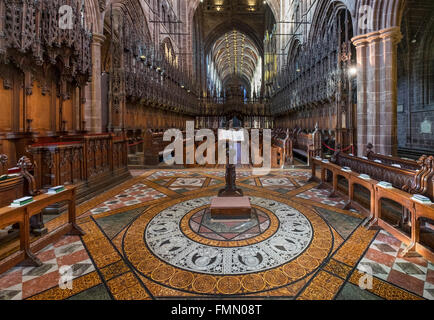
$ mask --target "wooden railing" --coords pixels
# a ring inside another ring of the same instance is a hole
[[[33,144],[28,149],[32,156],[35,167],[34,171],[37,189],[45,189],[59,185],[78,185],[78,198],[81,200],[82,196],[89,195],[89,189],[98,189],[105,188],[116,181],[119,178],[124,178],[129,175],[127,166],[128,156],[128,142],[126,138],[122,137],[116,137],[111,134],[96,134],[92,135],[72,136],[63,137],[61,141],[47,143]]]
[[[420,194],[434,200],[433,188],[434,180],[434,157],[423,156],[423,163],[417,171],[406,168],[400,168],[368,159],[348,155],[338,151],[332,158],[332,162],[326,162],[316,158],[312,158],[312,175],[311,180],[316,180],[316,168],[321,167],[321,186],[327,183],[327,172],[331,173],[333,189],[329,196],[334,197],[338,192],[338,178],[342,177],[348,181],[348,202],[345,207],[347,209],[354,205],[363,211],[363,207],[357,205],[355,201],[354,185],[360,185],[366,188],[370,193],[370,204],[369,217],[364,223],[369,228],[375,228],[379,227],[385,229],[401,241],[407,244],[407,248],[403,251],[402,256],[417,252],[429,260],[434,262],[434,248],[421,241],[421,226],[424,220],[434,221],[434,204],[423,204],[413,199],[413,194]],[[384,199],[390,200],[402,206],[402,215],[398,224],[392,223],[385,218],[381,204]],[[393,188],[385,188],[378,184],[381,180],[392,184]],[[381,156],[384,161],[389,156]],[[410,235],[406,234],[405,229],[409,230]],[[364,179],[361,174],[369,175]],[[399,159],[393,159],[394,163]],[[344,169],[345,166],[351,170]]]
[[[35,197],[33,202],[17,208],[4,207],[0,209],[0,228],[15,224],[19,224],[20,240],[19,250],[0,261],[0,274],[6,271],[20,262],[25,261],[34,266],[41,266],[42,262],[34,255],[35,252],[42,249],[50,243],[55,241],[63,235],[67,233],[75,235],[84,235],[84,232],[76,224],[76,208],[75,204],[76,196],[76,190],[75,186],[68,186],[64,191],[54,195],[43,194]],[[30,240],[30,219],[34,216],[38,215],[45,207],[60,202],[68,202],[68,218],[66,223],[33,243]]]

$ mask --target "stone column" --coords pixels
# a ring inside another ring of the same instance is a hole
[[[357,84],[358,95],[357,108],[357,144],[359,157],[364,154],[367,143],[373,143],[375,152],[387,155],[392,154],[396,155],[397,150],[397,138],[396,134],[397,122],[397,45],[402,37],[399,27],[394,27],[354,37],[352,40],[357,50],[357,63],[358,67]]]
[[[103,131],[102,124],[102,104],[101,67],[101,47],[105,39],[105,36],[98,34],[93,34],[92,51],[92,78],[88,88],[90,92],[90,101],[86,102],[85,111],[86,129],[94,133],[100,133]]]

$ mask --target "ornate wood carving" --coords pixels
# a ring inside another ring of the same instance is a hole
[[[13,61],[21,70],[26,72],[26,88],[27,94],[31,94],[31,75],[38,67],[44,64],[57,65],[58,61],[62,61],[62,72],[70,75],[69,82],[75,81],[83,84],[88,80],[91,70],[91,56],[90,49],[91,37],[81,24],[81,0],[55,0],[45,1],[23,0],[13,0],[11,1],[3,1],[0,5],[0,15],[5,18],[0,22],[0,57],[3,62]],[[59,8],[63,5],[69,5],[72,9],[72,29],[59,29]]]
[[[34,166],[30,159],[24,156],[19,159],[17,166],[21,169],[21,173],[26,180],[27,180],[28,186],[28,193],[33,196],[40,194],[40,192],[38,188],[37,187],[36,181],[34,177],[29,171],[34,169]]]

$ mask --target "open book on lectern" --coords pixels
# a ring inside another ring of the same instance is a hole
[[[219,141],[224,140],[226,140],[236,142],[243,142],[245,138],[244,135],[244,131],[242,130],[231,130],[219,129],[218,133],[218,137]]]

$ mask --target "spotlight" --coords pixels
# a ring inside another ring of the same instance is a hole
[[[354,76],[357,75],[357,67],[353,66],[349,68],[348,71],[348,72],[350,76]]]

